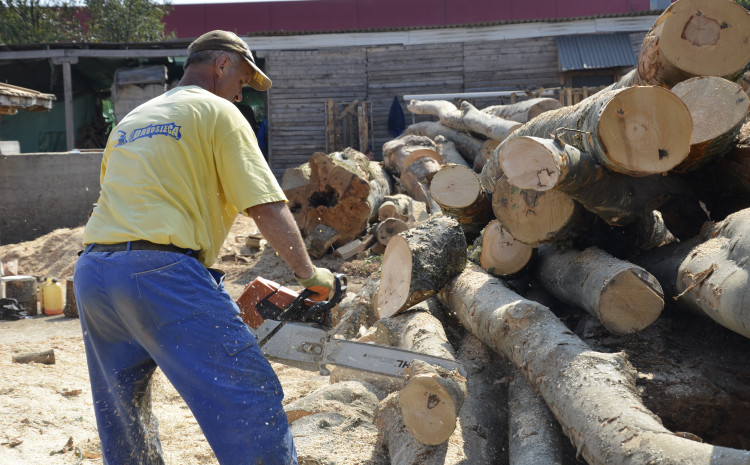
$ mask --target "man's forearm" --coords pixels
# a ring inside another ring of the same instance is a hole
[[[284,202],[274,202],[254,206],[247,209],[247,213],[255,222],[259,230],[268,243],[287,264],[299,278],[310,278],[314,272],[314,267],[306,249],[297,225],[290,211]]]

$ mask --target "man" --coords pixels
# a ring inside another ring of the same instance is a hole
[[[318,300],[326,299],[335,282],[331,271],[312,265],[283,193],[264,160],[250,126],[232,101],[239,101],[245,84],[262,91],[272,86],[267,76],[256,66],[248,45],[233,33],[212,30],[191,43],[183,77],[177,87],[131,111],[113,130],[102,159],[100,197],[84,231],[84,250],[77,263],[74,278],[75,292],[83,333],[104,463],[108,465],[144,465],[163,464],[157,424],[150,407],[150,378],[158,365],[191,409],[221,464],[297,464],[296,453],[281,402],[283,395],[279,381],[246,325],[240,320],[238,307],[223,287],[223,273],[210,269],[238,212],[247,212],[269,243],[292,269],[301,285],[314,291]]]

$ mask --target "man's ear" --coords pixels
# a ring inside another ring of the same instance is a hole
[[[216,75],[222,78],[227,71],[227,67],[231,65],[231,61],[227,54],[221,53],[216,59],[214,63],[214,68]]]

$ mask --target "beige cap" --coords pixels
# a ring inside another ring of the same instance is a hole
[[[206,50],[219,50],[235,52],[243,56],[246,60],[256,72],[249,86],[260,91],[264,91],[271,87],[272,82],[260,69],[257,65],[247,43],[234,33],[227,31],[217,30],[203,34],[191,43],[188,48],[188,53],[194,53]]]

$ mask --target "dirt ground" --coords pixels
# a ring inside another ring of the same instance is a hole
[[[61,315],[36,317],[15,321],[0,321],[0,465],[43,465],[102,463],[79,320]],[[153,385],[154,407],[159,423],[164,456],[167,464],[218,464],[188,407],[163,374],[158,370]],[[225,243],[216,266],[227,272],[226,289],[237,299],[247,283],[258,275],[273,280],[296,290],[300,290],[289,269],[271,248],[251,249],[244,246],[244,236],[258,232],[254,223],[246,217],[238,217]],[[33,241],[0,246],[0,256],[6,268],[17,260],[17,274],[56,278],[63,282],[73,272],[82,237],[82,228],[59,229]],[[339,446],[341,454],[339,458],[320,460],[316,456],[315,445],[298,437],[296,441],[301,463],[373,463],[381,454],[372,435],[356,442],[342,440]],[[285,391],[285,405],[328,383],[328,377],[279,364],[273,363]],[[346,273],[349,278],[349,291],[356,291],[377,265],[360,260],[342,261],[329,254],[315,264]],[[12,363],[13,355],[53,349],[56,361],[53,365]]]

